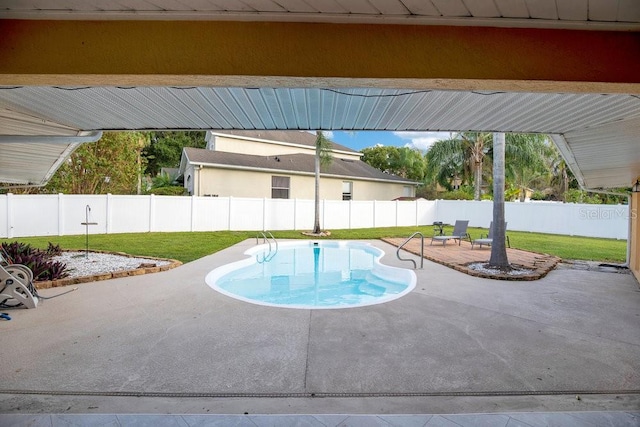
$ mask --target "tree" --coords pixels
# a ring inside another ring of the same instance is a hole
[[[548,164],[551,174],[551,178],[549,184],[553,197],[557,200],[567,201],[565,198],[571,188],[579,188],[577,181],[568,166],[566,162],[555,145],[551,144],[551,154],[548,160]]]
[[[322,166],[327,166],[332,162],[331,151],[331,143],[324,135],[322,131],[316,131],[315,152],[315,198],[314,221],[314,226],[312,234],[321,234],[320,221],[320,201],[319,197],[320,185],[320,171]]]
[[[205,148],[206,144],[205,137],[205,132],[199,131],[154,131],[149,133],[149,138],[150,142],[145,148],[142,153],[142,157],[146,159],[146,167],[145,172],[152,176],[157,176],[162,168],[176,168],[179,166],[183,148],[188,147]]]
[[[461,186],[472,182],[474,189],[474,199],[480,200],[484,179],[484,175],[491,176],[492,133],[466,132],[457,134],[451,139],[437,141],[427,152],[426,159],[428,169],[437,183],[449,191],[453,190],[452,181]],[[514,177],[518,168],[526,167],[540,169],[548,152],[549,145],[545,135],[533,134],[507,134],[505,150],[506,166],[506,175],[508,179]]]
[[[429,150],[426,155],[427,167],[435,171],[435,180],[446,189],[452,191],[451,181],[455,180],[462,184],[473,182],[474,188],[474,200],[480,200],[483,178],[484,158],[488,150],[487,141],[490,141],[491,134],[478,132],[465,132],[454,135],[451,139],[437,141]]]
[[[375,145],[377,146],[365,148],[361,150],[362,155],[362,161],[363,161],[373,167],[384,172],[391,173],[390,163],[389,159],[392,155],[392,151],[394,151],[396,147],[391,146]]]
[[[515,169],[510,179],[512,188],[516,190],[515,195],[521,203],[522,202],[526,201],[527,191],[529,191],[535,186],[539,184],[543,184],[549,180],[549,171],[539,170],[532,167],[522,166],[522,167]],[[508,197],[507,200],[511,200]]]
[[[406,147],[385,146],[377,145],[378,146],[366,148],[361,151],[363,155],[362,160],[371,166],[384,172],[416,181],[422,181],[426,173],[426,163],[422,154],[419,150]]]
[[[510,265],[507,256],[505,240],[506,240],[505,219],[504,211],[505,207],[504,191],[505,189],[505,137],[504,133],[494,133],[493,140],[493,213],[491,254],[489,262],[490,266],[502,269],[509,269]]]
[[[397,149],[398,155],[394,162],[391,163],[392,169],[394,174],[403,178],[409,179],[417,181],[422,181],[424,178],[426,170],[426,164],[422,153],[418,150],[405,147],[401,147]]]
[[[44,188],[42,192],[49,193],[82,194],[103,194],[107,193],[120,194],[136,194],[140,172],[140,166],[144,166],[144,158],[139,166],[139,152],[147,140],[147,136],[139,132],[105,132],[100,140],[94,143],[87,143],[80,146],[58,170]]]

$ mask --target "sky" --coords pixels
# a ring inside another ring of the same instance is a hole
[[[334,142],[352,149],[356,151],[360,151],[364,148],[376,146],[378,144],[389,146],[407,147],[419,149],[424,152],[437,140],[450,138],[449,132],[401,132],[379,131],[325,131],[324,133],[327,138]]]

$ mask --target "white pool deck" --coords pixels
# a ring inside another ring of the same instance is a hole
[[[75,292],[47,301],[34,310],[11,310],[12,321],[0,321],[0,425],[165,425],[316,426],[576,425],[640,425],[640,289],[632,275],[573,270],[555,270],[541,280],[532,282],[507,282],[473,277],[427,261],[414,291],[398,300],[374,306],[337,310],[294,310],[253,305],[218,294],[203,281],[209,270],[238,259],[255,241],[248,241],[167,272],[82,284]],[[388,252],[381,262],[396,266],[406,265],[395,259],[395,247],[376,241],[372,243]],[[45,296],[55,295],[65,288],[42,290]]]

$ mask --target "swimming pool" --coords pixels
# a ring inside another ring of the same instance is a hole
[[[399,298],[415,288],[416,274],[411,270],[387,266],[379,263],[385,252],[367,243],[344,241],[317,242],[313,241],[289,241],[279,243],[278,248],[261,245],[245,250],[246,259],[217,268],[206,276],[206,283],[214,289],[228,296],[251,303],[280,307],[310,309],[323,309],[357,307],[383,303]]]

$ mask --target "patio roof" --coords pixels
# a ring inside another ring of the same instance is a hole
[[[55,0],[47,1],[7,2],[0,10],[0,51],[6,55],[0,70],[0,144],[18,136],[79,136],[103,130],[165,129],[260,130],[381,130],[533,132],[551,134],[583,187],[628,187],[640,174],[640,152],[636,149],[640,126],[640,81],[634,71],[638,66],[640,7],[635,0],[591,0],[453,1],[449,0],[366,2],[351,0],[302,3],[298,1],[178,2],[161,0],[86,2]],[[33,153],[33,145],[16,146],[0,145],[0,181],[41,185],[81,140],[70,140],[66,147],[59,143],[38,152],[50,165],[28,176],[11,172],[31,166],[22,153]],[[132,33],[142,25],[128,26],[122,20],[153,21],[159,25],[144,25],[144,33],[164,49],[139,48]],[[372,62],[371,43],[406,66]],[[502,32],[491,31],[490,42],[483,38],[487,33],[455,31],[461,27],[499,27]],[[187,21],[214,21],[243,22],[240,26],[201,27]],[[438,40],[464,45],[451,56],[436,57],[444,50]],[[329,33],[338,41],[350,40],[341,52],[335,44],[324,44]],[[227,37],[228,43],[201,43],[204,28],[208,38]],[[261,26],[254,23],[312,23],[316,26]],[[317,52],[315,60],[300,60],[292,52]],[[517,62],[521,48],[533,55],[527,63]],[[339,61],[338,68],[325,67],[324,54]],[[118,22],[91,32],[97,21]],[[85,26],[56,25],[62,21],[87,22]],[[51,49],[33,48],[52,39]],[[186,22],[179,26],[166,26],[167,21]],[[181,53],[185,60],[170,60]],[[420,29],[447,26],[427,32]],[[330,24],[358,24],[325,27]],[[583,49],[588,42],[594,49]]]
[[[635,149],[640,131],[640,96],[624,94],[588,94],[464,91],[344,88],[340,89],[302,88],[130,87],[49,87],[20,86],[0,90],[0,108],[19,112],[25,116],[44,118],[47,123],[62,124],[49,126],[54,130],[62,129],[77,133],[83,131],[154,129],[297,129],[423,131],[489,131],[551,134],[581,183],[587,187],[628,187],[640,173],[640,150]],[[41,124],[36,128],[28,122],[22,129],[26,135],[42,133]],[[7,162],[20,157],[3,148],[0,156]],[[33,146],[24,145],[25,152],[33,151]],[[12,176],[4,175],[0,180],[10,180]],[[0,130],[6,127],[0,119]]]
[[[101,138],[102,132],[78,132],[76,136],[53,136],[49,135],[39,136],[6,136],[0,135],[0,183],[15,185],[40,186],[45,185],[65,159],[77,148],[83,143],[96,141]]]
[[[396,0],[374,1],[344,0],[323,1],[275,0],[251,1],[192,1],[146,0],[142,2],[134,0],[110,0],[79,2],[75,0],[7,1],[0,8],[0,18],[21,19],[49,19],[120,20],[124,19],[145,20],[208,20],[275,21],[352,23],[385,23],[423,25],[464,25],[501,27],[591,29],[606,30],[637,30],[640,19],[640,11],[635,0],[472,0]]]

